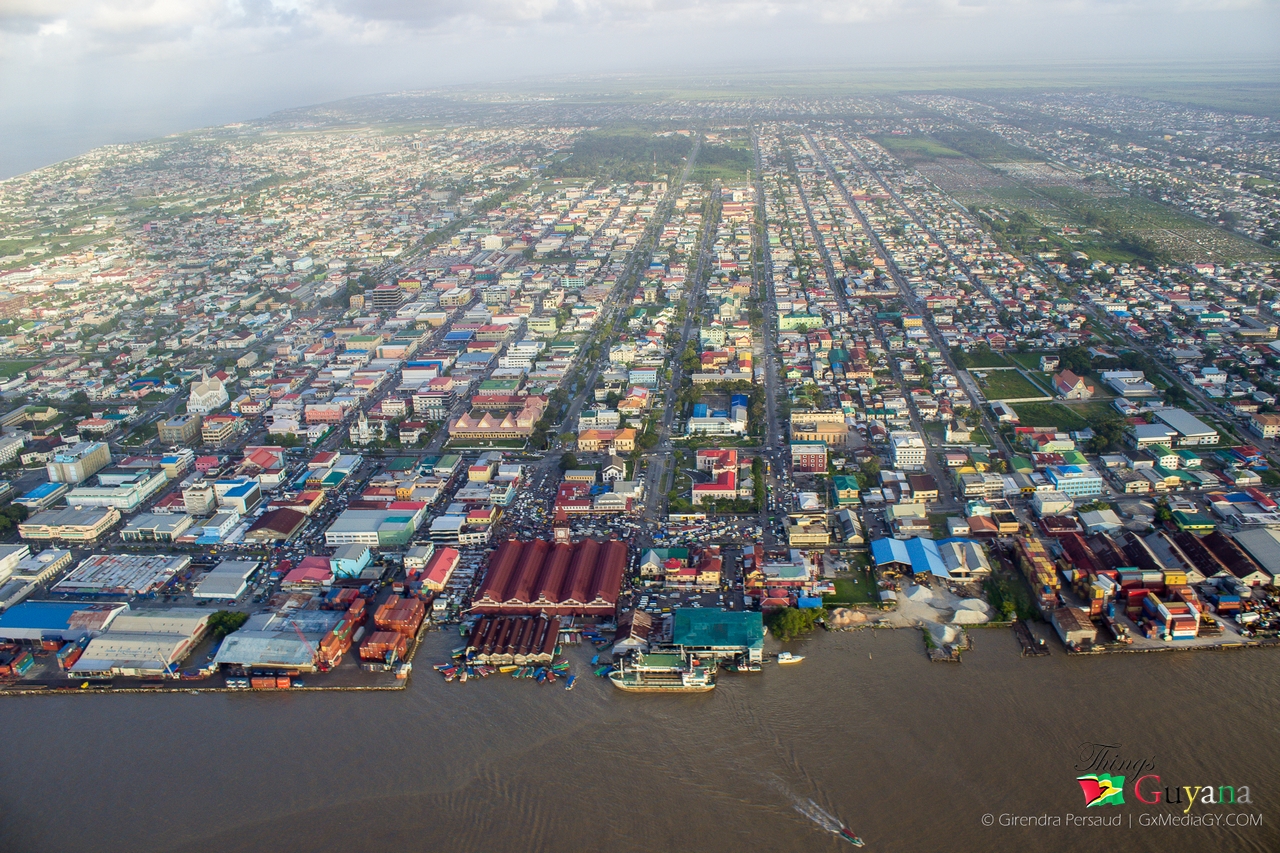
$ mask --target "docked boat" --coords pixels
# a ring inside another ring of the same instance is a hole
[[[777,654],[777,662],[780,664],[795,664],[803,661],[806,657],[799,655],[794,655],[789,652],[784,651]]]
[[[577,679],[577,675],[569,675],[567,679],[565,689],[568,690],[573,690]]]
[[[678,654],[656,653],[647,655],[637,655],[635,661],[623,663],[622,668],[607,675],[616,688],[631,692],[707,692],[715,688],[715,667],[698,664],[697,659],[688,659]]]

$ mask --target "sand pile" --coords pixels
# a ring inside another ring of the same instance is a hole
[[[856,627],[867,624],[869,620],[865,613],[847,608],[835,608],[826,616],[829,627],[838,629]]]

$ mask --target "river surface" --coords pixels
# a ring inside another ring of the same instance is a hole
[[[1277,650],[1068,658],[1019,659],[1011,631],[974,631],[977,646],[960,665],[929,663],[914,630],[820,634],[789,646],[808,660],[750,675],[723,675],[715,692],[690,696],[628,695],[589,675],[572,691],[497,676],[465,685],[445,684],[428,666],[457,641],[454,632],[429,635],[408,691],[380,693],[107,695],[0,699],[0,851],[10,853],[307,851],[313,853],[424,851],[733,851],[832,851],[853,849],[796,809],[810,801],[847,823],[875,851],[1136,851],[1280,851],[1280,657]],[[1143,806],[1126,786],[1124,806],[1085,808],[1075,766],[1086,741],[1116,745],[1123,760],[1151,759],[1164,785],[1249,785],[1253,806],[1194,806],[1192,815],[1261,814],[1262,827],[1142,827],[1144,816],[1181,814],[1184,807]],[[1120,817],[1121,827],[1001,827],[1005,815]],[[569,649],[576,671],[585,672],[588,649]]]

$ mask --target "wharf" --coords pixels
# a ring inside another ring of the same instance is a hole
[[[1229,651],[1257,648],[1268,648],[1280,646],[1280,638],[1265,638],[1231,642],[1209,643],[1181,646],[1168,645],[1152,646],[1108,645],[1096,645],[1088,649],[1067,649],[1069,655],[1094,656],[1112,654],[1134,654],[1180,652]]]
[[[405,690],[410,678],[397,678],[393,668],[383,672],[365,671],[353,648],[343,663],[329,672],[313,672],[301,673],[293,678],[305,679],[305,683],[298,686],[266,688],[229,687],[226,682],[227,674],[219,673],[196,679],[165,679],[119,676],[112,678],[68,678],[62,673],[38,678],[0,680],[0,696],[71,695],[92,695],[128,693],[171,694],[229,693],[234,694],[263,693],[300,693]],[[404,661],[411,662],[430,627],[430,623],[424,621],[409,648]]]
[[[1047,644],[1036,639],[1026,622],[1017,620],[1012,623],[1013,630],[1021,647],[1021,656],[1046,656],[1050,654],[1050,650]]]

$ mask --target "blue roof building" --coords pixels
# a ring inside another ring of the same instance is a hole
[[[86,636],[102,632],[119,613],[128,609],[128,605],[123,603],[93,604],[82,602],[63,602],[37,601],[21,603],[0,614],[0,640],[38,642],[47,639],[58,639],[62,641],[76,641]]]

